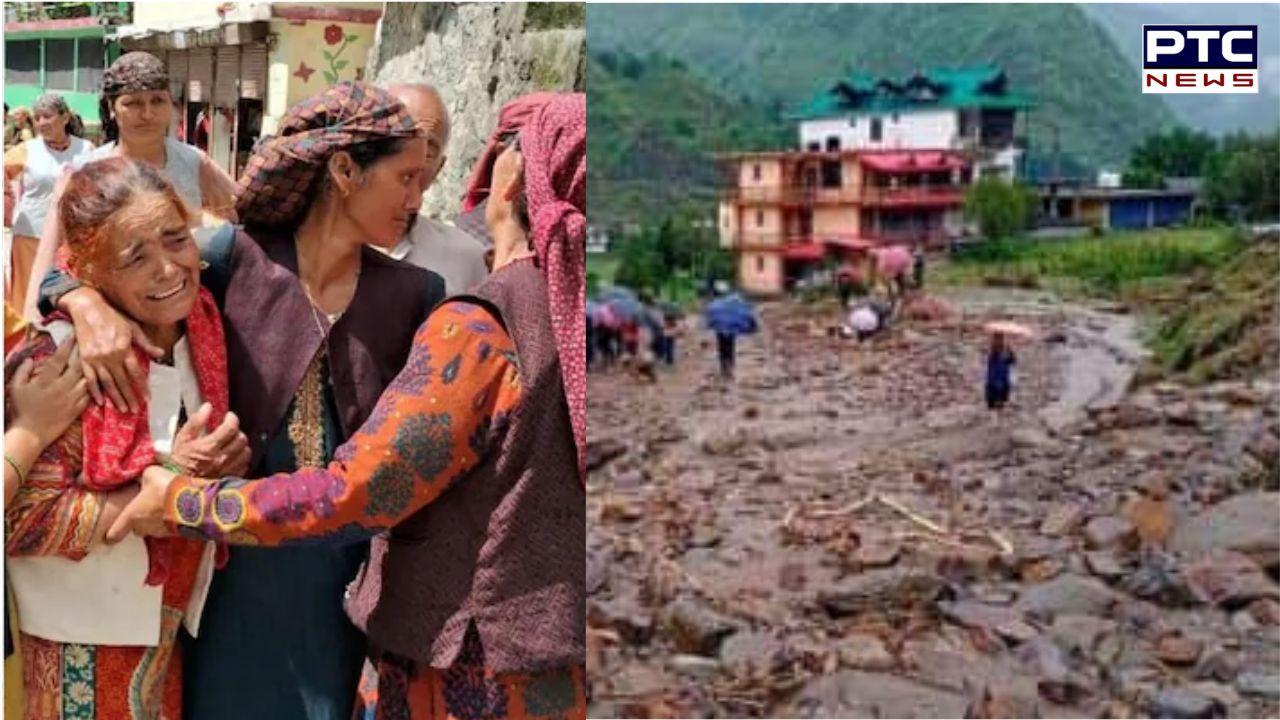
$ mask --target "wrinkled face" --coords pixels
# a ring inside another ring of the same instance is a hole
[[[169,91],[146,91],[139,93],[122,94],[112,101],[112,110],[121,136],[141,140],[163,138],[167,132],[172,115],[172,101]]]
[[[397,153],[379,159],[361,172],[362,180],[345,200],[344,207],[347,215],[373,245],[387,249],[395,247],[406,233],[412,220],[421,209],[424,167],[423,158],[427,150],[427,139],[411,138],[403,142]]]
[[[89,279],[118,310],[145,326],[163,326],[183,321],[191,311],[199,289],[199,251],[186,221],[171,198],[157,192],[139,196],[111,217],[104,246],[98,254],[97,270]]]
[[[447,110],[438,96],[432,93],[416,90],[397,95],[417,125],[426,134],[427,148],[424,155],[425,171],[422,178],[422,191],[429,189],[443,166],[449,133]]]
[[[68,114],[49,111],[41,111],[35,113],[34,122],[36,131],[43,139],[60,141],[66,138],[66,127],[70,118]]]

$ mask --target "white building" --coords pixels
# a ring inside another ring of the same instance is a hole
[[[964,150],[974,157],[975,177],[997,174],[1010,179],[1016,176],[1024,149],[1015,133],[1017,111],[1029,109],[1029,99],[1009,91],[1006,75],[997,67],[982,67],[956,70],[936,70],[915,74],[902,83],[860,75],[840,82],[818,96],[798,113],[800,149],[812,152],[838,152],[852,150]]]

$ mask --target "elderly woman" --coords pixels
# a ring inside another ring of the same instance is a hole
[[[66,232],[70,269],[119,311],[136,321],[165,357],[145,365],[150,400],[134,413],[89,405],[73,426],[40,454],[5,507],[7,570],[19,607],[27,718],[78,717],[107,719],[181,717],[181,672],[177,636],[180,624],[197,633],[214,557],[212,543],[172,540],[101,547],[99,541],[120,507],[137,491],[136,480],[143,467],[162,461],[177,467],[221,442],[222,435],[199,440],[177,429],[182,418],[202,411],[220,422],[227,411],[226,358],[222,324],[210,293],[199,285],[199,257],[185,204],[156,170],[121,157],[91,163],[72,174],[58,211]],[[48,358],[73,332],[70,322],[54,316],[6,361],[6,389],[17,393],[15,374],[31,359]],[[228,446],[227,460],[207,467],[235,471],[247,449]]]
[[[39,97],[33,105],[37,137],[15,146],[4,154],[4,174],[6,185],[20,179],[21,191],[12,220],[12,244],[5,296],[6,302],[20,306],[24,302],[46,216],[51,208],[54,188],[65,167],[87,157],[94,148],[89,142],[72,134],[74,117],[64,98],[56,93],[48,93]]]
[[[259,143],[241,180],[237,212],[246,224],[244,230],[219,232],[206,247],[207,275],[226,277],[209,285],[220,302],[227,328],[231,405],[250,444],[252,474],[263,475],[323,467],[368,418],[382,392],[405,364],[416,330],[443,295],[443,280],[437,275],[388,258],[367,245],[393,245],[421,204],[420,185],[428,144],[403,105],[378,88],[362,83],[343,83],[290,109],[281,123],[279,135]],[[349,717],[365,652],[364,637],[343,612],[343,592],[368,555],[368,543],[276,549],[233,546],[227,566],[215,575],[200,637],[187,647],[187,718],[219,720],[232,717],[325,720]],[[59,301],[87,331],[130,336],[127,322],[104,306],[90,289],[81,289]]]
[[[112,537],[126,535],[130,527],[267,546],[348,542],[377,535],[370,562],[354,585],[348,611],[368,633],[371,647],[357,718],[584,717],[585,406],[584,287],[585,249],[585,97],[579,94],[554,97],[497,159],[486,212],[496,251],[493,275],[470,296],[455,298],[435,310],[418,332],[410,358],[365,425],[339,449],[329,467],[250,481],[235,477],[206,480],[151,468],[144,491],[112,528]],[[521,203],[527,204],[528,229],[521,221]]]
[[[220,217],[231,217],[235,184],[233,180],[203,152],[168,136],[171,113],[170,78],[163,62],[146,52],[130,52],[121,56],[105,71],[99,104],[103,133],[107,142],[86,155],[81,161],[120,156],[147,163],[160,170],[196,216],[203,207]],[[13,303],[22,303],[25,316],[35,320],[40,281],[53,266],[57,250],[62,246],[62,230],[57,223],[48,223],[43,229],[31,271],[32,281],[25,296],[14,296]],[[84,344],[81,348],[87,359],[93,359],[100,349],[93,345]],[[54,203],[62,192],[60,188],[54,191]],[[95,385],[92,374],[89,383]]]

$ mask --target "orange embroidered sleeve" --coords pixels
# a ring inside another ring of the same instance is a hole
[[[304,540],[335,543],[365,539],[399,522],[429,503],[477,466],[505,431],[507,420],[522,395],[514,342],[484,309],[466,302],[451,302],[437,309],[419,330],[406,366],[381,397],[369,420],[337,453],[327,469],[307,469],[253,481],[231,477],[215,480],[178,477],[168,488],[165,516],[170,525],[184,534],[235,543],[271,545]]]

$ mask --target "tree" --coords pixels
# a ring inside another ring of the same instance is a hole
[[[1280,214],[1280,128],[1274,132],[1260,137],[1240,133],[1224,138],[1221,151],[1208,164],[1205,181],[1205,194],[1210,207],[1216,214],[1230,216],[1237,214],[1250,221],[1275,220]]]
[[[965,207],[965,218],[977,223],[980,233],[987,239],[1003,239],[1016,235],[1029,227],[1034,217],[1036,198],[1033,192],[1024,186],[1010,183],[999,178],[988,176],[980,179],[966,192]]]
[[[1196,177],[1205,175],[1208,164],[1217,152],[1217,142],[1208,134],[1179,126],[1167,131],[1148,135],[1144,141],[1132,151],[1123,180],[1126,187],[1163,188],[1165,177]]]

